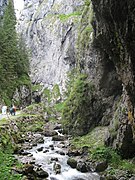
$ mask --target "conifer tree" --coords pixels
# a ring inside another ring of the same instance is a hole
[[[5,9],[4,14],[0,23],[0,93],[4,98],[9,99],[11,100],[14,92],[16,88],[20,88],[18,87],[24,84],[22,83],[26,84],[26,82],[30,84],[30,81],[28,73],[29,71],[29,61],[27,52],[24,44],[21,39],[20,41],[19,39],[16,30],[16,18],[14,8],[13,0],[9,0],[8,3],[7,7]],[[25,81],[25,83],[23,82],[21,81]]]

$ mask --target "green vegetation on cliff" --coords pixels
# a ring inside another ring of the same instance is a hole
[[[88,76],[84,74],[80,74],[75,80],[72,87],[68,97],[64,104],[64,106],[62,116],[64,128],[70,133],[74,135],[79,134],[77,135],[82,135],[87,133],[89,130],[91,122],[90,123],[89,118],[91,111],[91,106],[90,106],[93,95],[94,89],[93,85],[88,81],[87,77]]]
[[[84,66],[84,62],[85,63],[83,59],[85,55],[86,52],[88,51],[93,38],[93,26],[92,28],[93,13],[92,4],[90,0],[86,0],[84,5],[80,21],[80,23],[78,31],[78,37],[76,46],[77,48],[77,53],[78,63],[78,67],[79,65],[81,70]]]

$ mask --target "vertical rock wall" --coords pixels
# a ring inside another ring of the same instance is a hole
[[[107,144],[112,146],[120,151],[124,158],[133,155],[134,155],[134,147],[135,149],[134,140],[134,121],[135,91],[135,55],[134,51],[135,47],[135,15],[134,11],[135,7],[135,2],[130,0],[129,1],[125,0],[113,1],[115,0],[92,0],[94,12],[95,12],[95,19],[93,23],[95,38],[94,43],[96,48],[100,51],[102,55],[102,59],[105,63],[112,64],[116,71],[117,75],[119,79],[122,83],[123,88],[122,95],[120,99],[114,108],[115,110],[112,121],[110,127],[108,136],[106,142]]]
[[[31,52],[31,78],[33,82],[42,84],[46,87],[51,87],[55,84],[60,85],[62,89],[65,85],[66,73],[74,67],[78,66],[81,72],[87,72],[90,80],[95,86],[95,99],[93,99],[92,104],[94,113],[91,117],[96,123],[100,123],[106,125],[110,124],[108,135],[105,144],[110,145],[119,150],[124,157],[128,157],[128,154],[134,154],[134,120],[135,90],[135,81],[134,77],[135,73],[134,53],[135,45],[135,25],[135,15],[134,11],[135,7],[135,2],[131,0],[121,0],[117,1],[111,0],[92,0],[92,6],[91,1],[75,0],[30,0],[25,0],[25,6],[18,24],[18,29],[23,35]]]
[[[80,16],[81,11],[83,4],[82,0],[72,1],[74,0],[32,0],[30,1],[26,0],[22,14],[18,24],[18,29],[23,35],[31,52],[31,78],[34,83],[40,83],[47,87],[51,87],[55,84],[58,84],[61,88],[65,86],[66,72],[71,68],[75,67],[75,53],[76,35],[78,23]]]

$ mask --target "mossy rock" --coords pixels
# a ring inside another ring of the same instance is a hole
[[[71,158],[70,157],[67,161],[67,164],[72,168],[76,168],[77,166],[77,161],[75,159]]]

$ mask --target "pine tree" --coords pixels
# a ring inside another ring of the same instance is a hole
[[[29,61],[27,52],[24,44],[21,39],[20,41],[19,39],[16,30],[16,18],[14,8],[13,0],[9,0],[6,8],[1,22],[0,23],[0,93],[4,98],[8,99],[12,99],[13,94],[16,89],[20,86],[24,84],[30,84],[30,80],[28,75],[29,69]],[[24,81],[26,82],[21,82]]]

